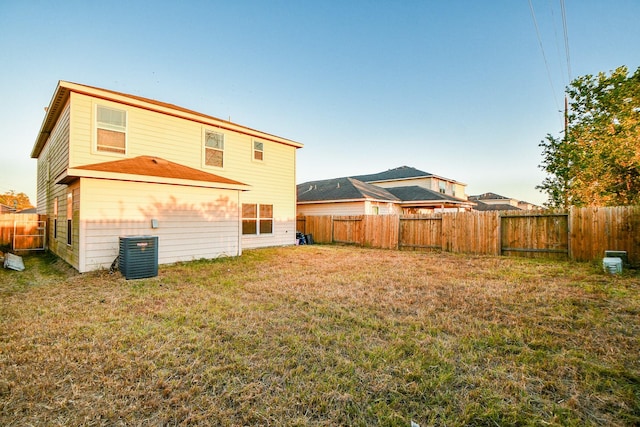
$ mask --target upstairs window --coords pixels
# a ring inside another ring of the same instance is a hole
[[[443,194],[446,194],[446,182],[444,181],[439,181],[439,192]]]
[[[264,159],[264,146],[263,142],[255,141],[253,143],[253,159],[257,161],[263,161]]]
[[[205,131],[205,141],[204,145],[205,153],[205,165],[219,167],[223,167],[224,163],[224,136],[223,134],[211,131]]]
[[[101,106],[97,106],[97,115],[96,119],[97,127],[97,151],[125,154],[126,150],[126,111]]]

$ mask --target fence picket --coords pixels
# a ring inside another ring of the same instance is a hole
[[[338,217],[326,216],[307,216],[298,219],[298,224],[304,224],[305,232],[314,234],[314,240],[319,243],[341,242],[377,248],[420,249],[435,249],[461,253],[555,258],[582,261],[596,261],[602,259],[605,250],[622,250],[627,252],[629,262],[633,265],[640,265],[640,206],[625,206],[627,207],[571,208],[567,211],[551,212],[477,211],[416,216],[380,215]]]

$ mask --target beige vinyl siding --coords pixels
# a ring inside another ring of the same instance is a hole
[[[298,205],[297,214],[300,216],[312,216],[333,215],[340,216],[359,215],[363,215],[366,213],[365,208],[365,201],[360,201],[358,202],[326,203],[310,204],[302,204]]]
[[[372,215],[376,214],[374,211],[377,206],[378,212],[377,214],[381,215],[400,214],[402,213],[402,209],[400,206],[393,203],[385,202],[380,202],[366,201],[366,215]]]
[[[159,264],[198,259],[240,255],[241,251],[239,243],[238,192],[234,190],[225,190],[157,184],[81,178],[82,196],[81,212],[83,259],[80,268],[81,272],[109,267],[118,254],[119,236],[150,235],[159,236]],[[151,219],[157,219],[159,227],[154,230],[151,226]]]
[[[55,185],[54,195],[51,199],[51,209],[48,214],[48,231],[49,235],[48,244],[48,249],[75,268],[79,270],[80,244],[80,188],[77,181],[70,185]],[[71,219],[72,231],[72,241],[71,245],[67,245],[68,220],[67,211],[67,194],[72,192],[72,214]],[[58,197],[58,213],[57,232],[55,236],[53,234],[56,230],[54,229],[53,202],[53,197]]]
[[[240,157],[233,162],[239,166],[229,171],[231,178],[251,185],[251,190],[241,194],[242,203],[269,204],[273,205],[273,233],[261,235],[242,235],[242,242],[245,249],[269,246],[295,245],[296,218],[296,191],[294,166],[295,162],[295,148],[268,141],[262,141],[264,145],[264,160],[260,162],[252,161],[253,151],[253,141],[250,137],[243,142],[239,151]]]
[[[67,245],[67,193],[71,190],[74,194],[74,203],[78,195],[77,186],[71,186],[55,184],[57,178],[66,170],[69,160],[70,122],[70,103],[66,104],[38,158],[37,207],[39,213],[48,215],[48,233],[47,246],[49,250],[76,268],[78,264],[78,237],[77,218],[73,218],[72,224],[74,228],[72,231],[75,244]],[[54,201],[57,197],[58,201],[57,227],[53,226],[57,221],[54,215]],[[75,205],[71,215],[77,215],[77,205]]]
[[[53,197],[61,191],[63,186],[55,186],[55,179],[66,169],[68,165],[70,130],[70,106],[68,102],[63,110],[44,147],[37,161],[37,205],[38,213],[50,215],[53,209]]]
[[[249,191],[243,192],[241,203],[273,204],[274,233],[258,236],[243,236],[242,241],[243,248],[249,248],[295,244],[296,189],[295,180],[295,147],[220,128],[210,124],[193,121],[137,107],[130,106],[95,98],[82,94],[72,93],[72,147],[70,157],[70,167],[86,165],[145,155],[154,156],[241,182],[250,186]],[[95,111],[96,104],[127,111],[127,155],[95,152]],[[204,166],[204,134],[207,129],[224,134],[224,166],[220,168]],[[253,161],[253,140],[258,140],[264,144],[264,161]]]
[[[73,146],[71,152],[71,167],[86,165],[145,155],[159,157],[194,168],[200,168],[201,124],[163,114],[104,100],[93,98],[82,94],[72,93],[73,115]],[[96,105],[127,111],[126,155],[114,153],[97,152],[95,148],[96,128]]]
[[[465,186],[460,184],[453,184],[455,191],[455,197],[465,200],[468,200],[468,197],[465,192]]]

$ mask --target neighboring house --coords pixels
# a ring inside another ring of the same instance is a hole
[[[0,204],[0,213],[15,213],[16,211],[17,210],[13,207],[2,204]]]
[[[341,178],[307,182],[297,186],[297,207],[298,215],[306,216],[321,215],[363,215],[386,214],[396,214],[401,213],[400,200],[388,191],[382,188],[351,178]]]
[[[53,95],[31,154],[38,162],[38,213],[48,215],[48,248],[81,272],[109,267],[118,254],[119,236],[150,235],[159,236],[159,264],[203,258],[240,255],[243,249],[294,244],[296,207],[295,190],[295,152],[303,144],[176,106],[141,97],[68,82],[60,81]]]
[[[449,196],[459,200],[466,200],[467,198],[465,191],[466,184],[452,179],[446,178],[426,172],[407,166],[403,166],[378,173],[355,176],[352,178],[387,189],[399,187],[416,186]]]
[[[24,214],[37,214],[37,208],[33,207],[34,208],[29,208],[18,211],[17,213]]]
[[[411,167],[403,166],[380,173],[302,183],[298,185],[298,215],[356,215],[395,214],[416,214],[436,211],[461,211],[470,209],[474,205],[467,201],[464,192],[466,184],[421,171]]]
[[[494,193],[489,192],[478,195],[469,196],[469,200],[476,203],[474,209],[479,211],[500,210],[529,210],[540,209],[540,207],[530,203],[507,197]]]

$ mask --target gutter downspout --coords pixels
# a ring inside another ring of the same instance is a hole
[[[238,241],[237,256],[241,256],[242,254],[242,218],[241,214],[242,210],[241,201],[240,199],[241,191],[237,191],[237,198],[238,200],[237,205],[238,227]]]

